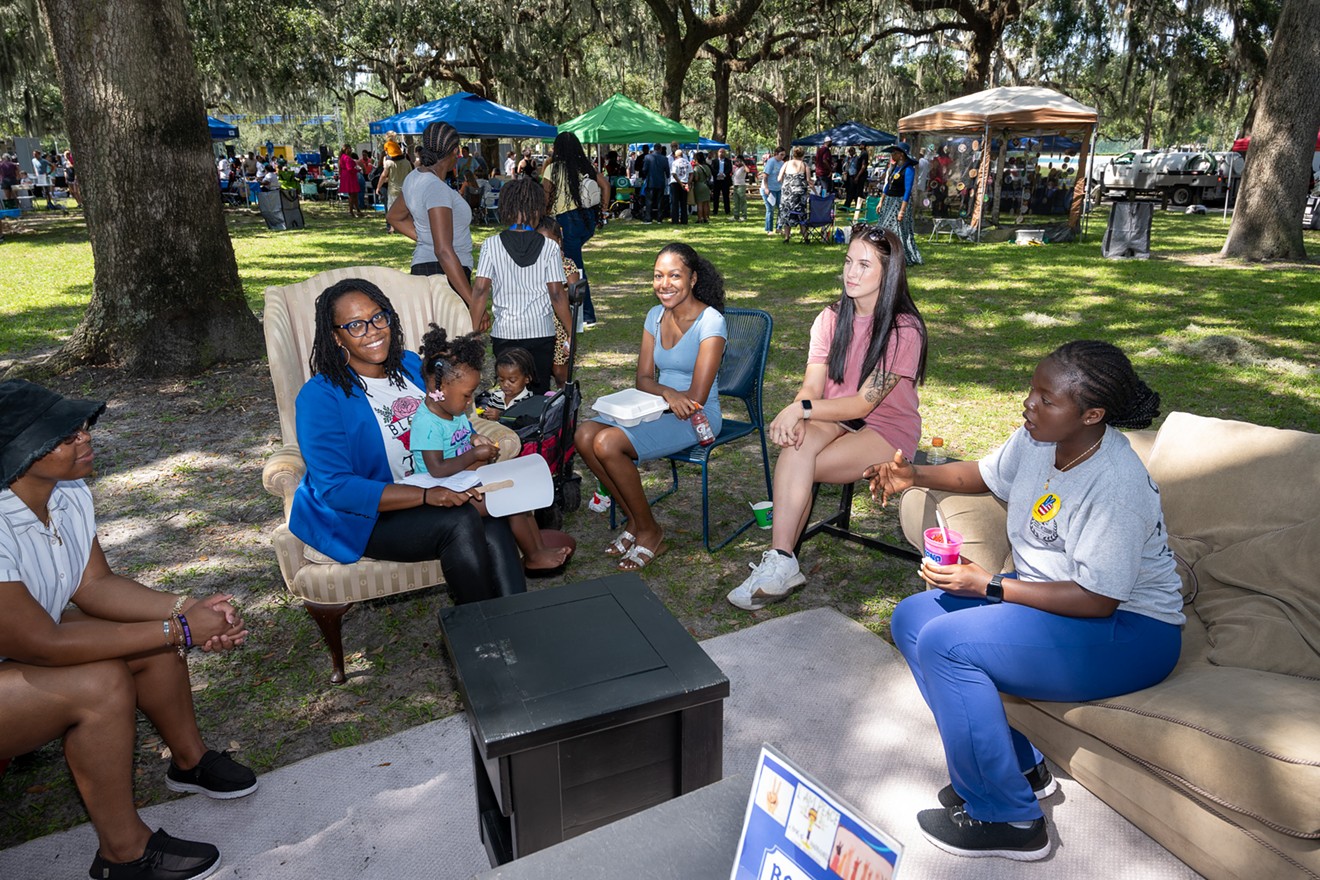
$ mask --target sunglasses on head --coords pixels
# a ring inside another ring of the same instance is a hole
[[[887,249],[891,248],[886,236],[887,229],[879,226],[862,222],[853,224],[850,235],[854,238],[864,238],[869,241],[878,245],[883,245]]]

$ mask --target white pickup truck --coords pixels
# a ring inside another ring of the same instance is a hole
[[[1097,169],[1103,193],[1125,197],[1136,195],[1156,195],[1179,207],[1205,202],[1221,201],[1228,196],[1230,167],[1232,180],[1236,182],[1241,176],[1243,161],[1241,154],[1145,150],[1134,150],[1116,156],[1101,169]]]

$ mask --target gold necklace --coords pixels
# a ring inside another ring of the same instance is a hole
[[[1103,440],[1103,434],[1094,444],[1063,467],[1056,469],[1061,473],[1066,472],[1088,455],[1098,448]],[[1044,484],[1044,489],[1048,490],[1052,477],[1048,477]]]
[[[52,515],[49,519],[49,527],[51,536],[57,545],[63,546],[63,541],[58,529],[56,522]]]

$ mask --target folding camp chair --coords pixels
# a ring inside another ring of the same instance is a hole
[[[833,194],[826,196],[820,196],[811,193],[808,197],[808,214],[801,226],[801,235],[803,243],[810,243],[814,238],[823,243],[830,243],[833,237],[835,217],[835,198]]]

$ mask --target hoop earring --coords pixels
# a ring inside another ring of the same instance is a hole
[[[338,347],[341,353],[343,360],[343,365],[348,365],[351,359],[350,355],[346,348],[341,344],[339,344]]]

